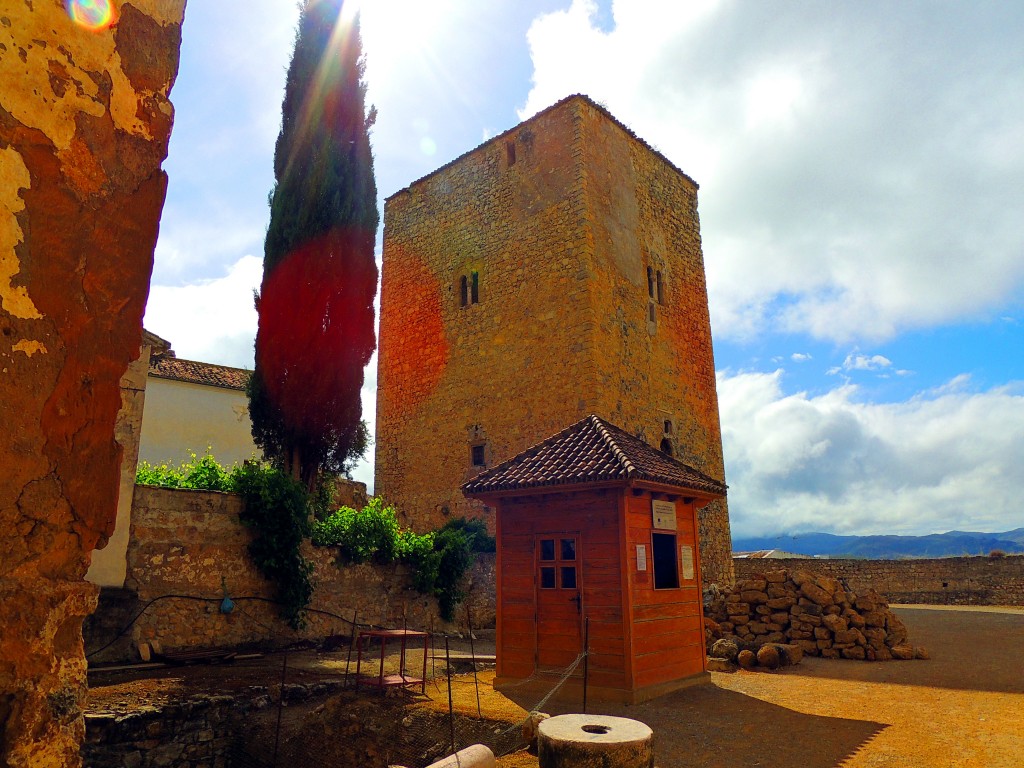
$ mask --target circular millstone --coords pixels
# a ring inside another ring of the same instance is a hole
[[[540,768],[654,768],[653,731],[646,724],[630,719],[610,716],[573,714],[553,717],[540,723],[538,730],[538,755]]]

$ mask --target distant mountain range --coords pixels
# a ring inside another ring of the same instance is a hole
[[[1024,527],[1005,532],[993,533],[955,531],[923,536],[842,536],[816,532],[787,535],[733,539],[733,551],[738,552],[777,549],[790,553],[817,556],[876,559],[929,558],[972,555],[987,555],[995,549],[1008,554],[1024,554]]]

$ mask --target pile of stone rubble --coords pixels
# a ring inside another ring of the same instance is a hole
[[[761,577],[740,581],[732,591],[706,593],[704,608],[709,656],[730,662],[745,661],[741,666],[757,666],[751,660],[765,646],[771,646],[783,658],[776,666],[797,663],[802,655],[877,661],[896,659],[928,658],[927,650],[909,644],[906,627],[881,595],[873,590],[855,594],[843,580],[783,569],[765,572]],[[765,657],[771,661],[772,654],[766,651]],[[713,661],[712,669],[723,665]]]

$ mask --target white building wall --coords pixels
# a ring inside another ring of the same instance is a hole
[[[177,381],[149,376],[146,391],[140,443],[139,460],[155,464],[168,463],[175,466],[190,459],[189,450],[201,456],[209,447],[217,462],[226,466],[252,458],[259,453],[252,439],[247,397],[244,391]]]

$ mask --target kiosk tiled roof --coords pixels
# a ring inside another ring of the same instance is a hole
[[[641,480],[722,496],[726,494],[726,485],[678,461],[595,415],[590,415],[508,460],[482,473],[461,487],[467,495],[512,491],[521,489],[623,480]]]

